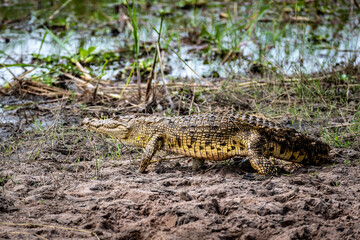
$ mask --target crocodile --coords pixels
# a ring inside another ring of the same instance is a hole
[[[322,141],[308,136],[291,128],[286,128],[266,119],[246,114],[200,114],[195,115],[171,117],[153,116],[124,116],[108,119],[94,119],[86,118],[81,122],[85,128],[101,133],[107,134],[127,144],[145,149],[138,171],[144,173],[156,152],[162,149],[170,152],[192,157],[194,161],[193,166],[195,170],[202,166],[205,160],[222,161],[237,156],[247,156],[253,168],[261,175],[276,175],[277,169],[272,158],[279,159],[295,163],[314,165],[324,162],[329,158],[330,146]]]

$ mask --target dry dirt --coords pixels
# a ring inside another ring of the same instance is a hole
[[[264,180],[249,179],[246,164],[237,164],[232,161],[220,163],[207,162],[207,169],[197,172],[192,172],[190,159],[177,158],[152,164],[147,174],[136,173],[140,151],[122,147],[112,140],[88,133],[79,128],[81,117],[73,115],[56,119],[56,126],[51,125],[56,116],[49,120],[48,130],[33,130],[37,127],[24,125],[19,128],[17,123],[1,123],[0,140],[2,141],[0,173],[0,239],[62,239],[66,238],[81,239],[219,239],[360,239],[360,175],[359,152],[349,149],[333,149],[331,153],[332,164],[321,166],[304,166],[291,173]],[[117,151],[119,156],[113,155]]]

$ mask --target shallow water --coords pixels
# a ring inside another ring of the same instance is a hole
[[[184,60],[200,75],[205,77],[218,76],[225,78],[231,78],[248,74],[251,64],[261,62],[270,67],[275,67],[281,73],[290,75],[298,72],[311,73],[327,70],[352,60],[359,64],[360,35],[359,30],[359,11],[349,6],[343,6],[332,13],[325,12],[320,20],[321,24],[291,23],[284,23],[280,21],[266,22],[260,21],[256,23],[253,33],[249,36],[242,30],[243,26],[259,7],[247,2],[237,7],[237,15],[227,19],[219,18],[220,13],[230,13],[234,11],[235,3],[226,3],[213,2],[209,3],[203,8],[191,7],[184,9],[177,7],[187,1],[181,2],[177,5],[164,2],[148,6],[141,1],[136,7],[141,42],[156,42],[157,35],[152,26],[159,28],[160,23],[159,8],[168,13],[164,20],[163,35],[166,40],[172,36],[170,43]],[[62,5],[58,3],[53,3],[49,5],[43,1],[39,1],[37,6],[20,1],[13,3],[3,3],[1,7],[5,12],[1,19],[3,24],[0,30],[0,63],[9,66],[0,68],[0,85],[13,80],[13,75],[18,76],[26,70],[34,69],[34,66],[11,66],[18,63],[32,64],[34,54],[38,54],[42,57],[51,56],[64,56],[75,55],[80,47],[87,49],[92,46],[97,47],[94,53],[109,52],[115,52],[122,48],[130,48],[133,43],[133,38],[128,26],[121,19],[128,15],[126,7],[120,7],[120,13],[114,11],[117,2],[107,1],[86,1],[71,1],[50,23],[62,30],[57,31],[55,27],[52,31],[60,36],[67,50],[57,44],[48,33],[43,42],[45,31],[41,24],[52,13]],[[224,57],[216,57],[214,50],[193,52],[188,50],[196,48],[197,44],[186,43],[182,39],[188,37],[193,29],[200,31],[206,30],[210,35],[197,37],[204,39],[214,37],[210,44],[210,49],[221,48],[226,51],[237,51],[242,57],[235,57],[223,64]],[[195,74],[169,49],[163,41],[162,46],[166,52],[164,62],[172,68],[167,77],[172,78],[196,78]],[[115,62],[108,65],[103,79],[114,79],[115,75],[133,62],[134,57],[125,56],[121,63]],[[276,19],[282,7],[274,4],[275,9],[269,8],[263,18]],[[12,13],[20,23],[5,26],[6,22],[11,20]],[[91,65],[90,67],[95,74],[100,74],[101,66]],[[49,70],[40,67],[30,74],[41,74]],[[106,25],[110,19],[119,21],[110,27]],[[31,16],[22,18],[18,14],[23,11]],[[145,58],[151,59],[153,55],[145,53]],[[259,57],[260,47],[266,49]],[[305,16],[309,15],[310,21],[312,14],[299,12]],[[115,27],[119,34],[111,34]],[[302,11],[313,9],[305,7]]]

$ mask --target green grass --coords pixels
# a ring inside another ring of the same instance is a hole
[[[113,3],[109,6],[102,1],[90,5],[84,12],[90,13],[86,23],[79,20],[83,18],[70,11],[68,19],[65,12],[55,12],[61,5],[53,7],[54,18],[47,21],[42,25],[39,11],[35,13],[36,20],[44,31],[40,37],[41,43],[33,54],[32,64],[18,63],[0,65],[10,71],[12,67],[42,69],[44,70],[33,74],[28,78],[57,87],[67,72],[79,78],[83,74],[76,66],[76,62],[82,64],[97,83],[97,87],[107,71],[114,65],[120,69],[123,74],[117,81],[126,86],[122,90],[106,103],[114,108],[129,100],[126,90],[135,74],[139,83],[146,78],[151,71],[156,51],[156,43],[160,45],[164,54],[164,66],[169,61],[168,57],[172,51],[186,67],[196,73],[196,69],[180,56],[184,47],[193,47],[198,44],[207,46],[189,57],[195,57],[211,64],[217,61],[228,77],[220,78],[222,84],[216,82],[219,91],[206,91],[183,87],[170,93],[172,98],[178,97],[189,113],[205,112],[209,109],[218,109],[216,99],[222,99],[227,103],[227,107],[240,111],[255,113],[279,120],[285,117],[292,118],[292,124],[320,136],[333,147],[359,149],[360,115],[360,103],[359,66],[352,65],[351,60],[341,64],[341,70],[334,64],[322,63],[315,50],[322,49],[338,49],[342,40],[347,38],[341,30],[347,27],[352,27],[349,32],[358,29],[352,25],[348,10],[349,5],[339,6],[334,2],[319,1],[306,4],[302,1],[278,3],[264,0],[254,4],[245,1],[241,8],[234,2],[219,3],[215,2],[182,1],[178,5],[160,1],[160,8],[146,9],[146,1]],[[106,52],[102,51],[95,45],[85,47],[84,43],[80,43],[75,53],[70,53],[69,46],[73,34],[89,29],[93,31],[89,36],[103,36],[121,28],[119,22],[113,23],[110,19],[119,19],[119,12],[110,12],[116,4],[121,6],[128,18],[121,23],[124,27],[116,37],[125,47]],[[285,60],[295,51],[299,51],[299,61],[294,63],[294,71],[291,78],[284,73],[282,62],[269,60],[271,47],[283,46]],[[62,141],[65,146],[67,136],[76,134],[74,128],[71,133],[59,128],[54,128],[47,132],[40,119],[34,118],[34,133],[49,134],[53,141]],[[62,57],[58,54],[41,56],[40,52],[50,35],[54,46],[58,46],[66,52]],[[99,169],[105,158],[115,159],[121,157],[121,147],[116,143],[112,143],[113,148],[100,157],[95,167]],[[320,65],[320,72],[313,74],[307,74],[300,58],[314,58]],[[313,24],[290,20],[295,16],[302,17],[313,20],[320,16],[321,22],[316,24],[332,30],[332,34],[325,34]],[[8,155],[20,146],[17,142],[0,143],[0,148]],[[158,98],[161,104],[165,106],[165,114],[177,115],[177,104],[170,108]],[[77,90],[69,90],[71,94],[69,103],[76,104],[78,94]],[[252,43],[255,47],[247,56],[243,51],[243,45]],[[235,72],[232,68],[248,63],[246,72]],[[249,103],[249,109],[244,109],[236,105],[237,99]],[[151,38],[154,34],[161,34],[156,29],[160,22],[162,33],[157,42]],[[68,1],[69,5],[80,11],[82,4]],[[259,83],[244,87],[240,87],[244,81],[255,81]],[[28,158],[35,159],[39,158],[40,151],[35,150]],[[330,63],[342,52],[338,51],[328,58]],[[8,58],[12,56],[5,51],[0,51],[0,56]],[[182,82],[186,84],[191,81],[175,78],[174,82]],[[198,80],[213,81],[198,74]],[[94,6],[106,11],[95,13]],[[81,137],[73,139],[74,146],[80,141]],[[359,10],[354,8],[354,16],[359,16]],[[200,42],[183,43],[186,40],[195,40]],[[14,110],[18,107],[8,106],[6,110]],[[346,45],[346,50],[358,50]],[[9,9],[5,9],[6,15],[10,18]],[[333,22],[340,22],[335,26],[329,27]],[[86,111],[86,102],[80,108]],[[190,8],[187,13],[181,8]],[[131,104],[142,104],[134,100]],[[54,26],[62,27],[59,31]],[[39,139],[40,144],[46,141]]]

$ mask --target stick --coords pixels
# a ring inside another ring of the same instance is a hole
[[[164,86],[165,93],[170,105],[173,110],[175,109],[174,103],[173,103],[168,91],[168,89],[167,89],[164,77],[163,66],[162,61],[160,55],[160,51],[159,44],[157,44],[157,49],[159,57],[159,61],[160,65],[161,73],[163,84],[163,88]]]

